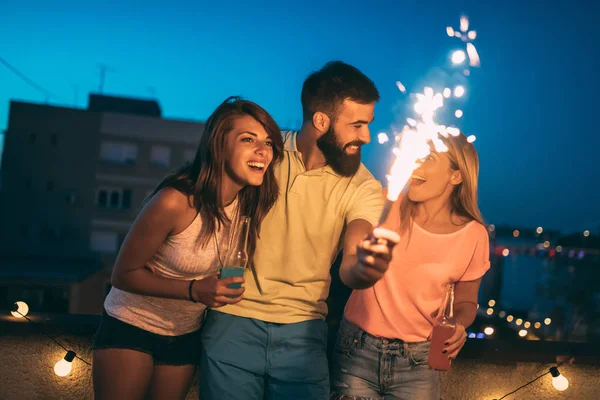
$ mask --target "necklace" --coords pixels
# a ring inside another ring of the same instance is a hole
[[[232,239],[234,235],[231,228],[234,226],[234,221],[237,222],[239,209],[239,203],[235,205],[234,213],[229,229],[229,234],[227,240],[227,250],[226,248],[227,254],[231,247]],[[220,266],[224,267],[223,259],[222,261],[216,233],[216,228],[213,232],[213,239],[218,259]],[[237,196],[234,200],[235,201],[237,200]]]

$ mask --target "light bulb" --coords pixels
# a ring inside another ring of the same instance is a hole
[[[22,318],[28,314],[29,309],[28,305],[24,302],[22,301],[18,301],[14,303],[14,307],[15,306],[11,312],[12,315],[17,318]]]
[[[68,351],[63,359],[59,360],[54,367],[54,371],[57,376],[63,377],[67,375],[71,372],[72,368],[72,362],[76,354],[72,351]]]
[[[560,391],[563,391],[567,389],[569,385],[568,379],[562,375],[559,372],[557,367],[551,367],[550,370],[552,377],[552,384],[554,388]]]

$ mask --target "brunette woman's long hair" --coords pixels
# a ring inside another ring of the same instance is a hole
[[[193,162],[163,179],[146,201],[164,188],[171,187],[193,198],[193,204],[202,217],[202,229],[198,239],[201,246],[206,246],[212,236],[222,225],[232,223],[223,210],[221,184],[225,172],[225,152],[228,134],[233,128],[235,119],[249,115],[263,126],[273,143],[273,159],[265,173],[263,183],[259,186],[245,185],[238,194],[239,215],[251,216],[248,240],[248,257],[252,260],[262,221],[279,196],[279,188],[274,173],[274,165],[283,159],[283,140],[280,129],[272,117],[261,107],[255,103],[234,96],[228,98],[218,106],[206,122]]]

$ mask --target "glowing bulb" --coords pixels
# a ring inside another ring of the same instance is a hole
[[[455,112],[455,117],[457,118],[461,118],[463,115],[463,111],[459,109],[458,108]]]
[[[562,252],[563,249],[562,246],[558,245],[556,248],[557,253],[558,252]]]
[[[495,300],[491,299],[493,300],[489,300],[488,304],[491,308],[492,307],[496,304]]]
[[[465,88],[463,86],[459,85],[460,86],[456,86],[454,90],[454,96],[458,98],[462,97],[463,96],[465,92]]]
[[[569,383],[567,378],[560,374],[557,367],[551,367],[550,370],[552,377],[552,383],[553,387],[559,391],[563,391],[567,389],[569,387]]]
[[[506,316],[506,312],[504,311],[500,311],[499,313],[499,317],[502,318],[504,318]]]
[[[543,232],[543,228],[542,227],[538,227],[536,230],[537,234],[541,234]]]
[[[527,335],[528,331],[524,329],[521,329],[518,333],[519,336],[521,337],[525,337]]]
[[[68,351],[63,359],[59,360],[54,367],[54,371],[57,376],[63,377],[67,375],[71,372],[72,368],[72,362],[76,354],[72,351]]]
[[[531,324],[529,321],[526,321],[524,324],[524,328],[530,328]]]
[[[545,241],[543,244],[543,245],[545,248],[549,248],[550,247],[550,243],[549,241]]]
[[[484,329],[484,333],[489,336],[493,334],[494,332],[494,328],[492,327],[487,327]]]
[[[28,305],[24,302],[22,301],[18,301],[14,303],[14,307],[15,306],[11,312],[12,315],[17,318],[22,318],[28,314],[29,309]]]
[[[537,330],[538,329],[541,327],[541,323],[539,322],[535,322],[534,326]]]
[[[550,318],[546,318],[544,321],[545,326],[546,325],[550,325],[551,324],[551,320]]]
[[[494,308],[488,308],[487,310],[487,314],[490,315],[492,315],[494,310],[492,309]]]
[[[519,230],[514,230],[513,232],[513,236],[516,238],[517,236],[518,238],[520,234]]]
[[[510,253],[509,249],[506,249],[506,248],[502,251],[502,255],[505,257],[507,257]]]
[[[476,338],[476,334],[472,332],[468,334],[468,338]]]
[[[378,134],[378,140],[379,144],[383,144],[389,141],[389,138],[386,133],[382,132]]]
[[[466,59],[466,53],[462,50],[457,50],[452,53],[451,58],[453,64],[459,64],[463,63]]]
[[[523,322],[524,321],[520,318],[518,318],[515,323],[516,323],[516,325],[520,326]]]
[[[469,135],[467,138],[467,142],[469,143],[473,143],[476,139],[476,136],[474,135]]]
[[[446,98],[450,98],[451,94],[452,94],[452,90],[449,88],[445,88],[443,91],[443,97]]]
[[[507,316],[507,320],[508,322],[512,322],[514,318],[512,315],[508,315],[510,316]]]
[[[584,238],[585,237],[589,237],[590,234],[589,230],[585,230],[583,233]]]

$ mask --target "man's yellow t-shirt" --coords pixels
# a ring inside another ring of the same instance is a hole
[[[375,225],[378,221],[384,202],[381,185],[362,164],[354,176],[346,177],[337,174],[328,166],[306,172],[301,153],[296,148],[296,132],[284,132],[285,149],[283,161],[275,167],[275,173],[280,189],[280,197],[262,222],[260,234],[254,258],[255,274],[248,269],[245,274],[245,291],[242,302],[216,309],[224,313],[276,323],[292,323],[315,319],[325,319],[327,312],[326,300],[329,294],[331,265],[342,248],[344,231],[348,223],[357,219],[363,219]]]

